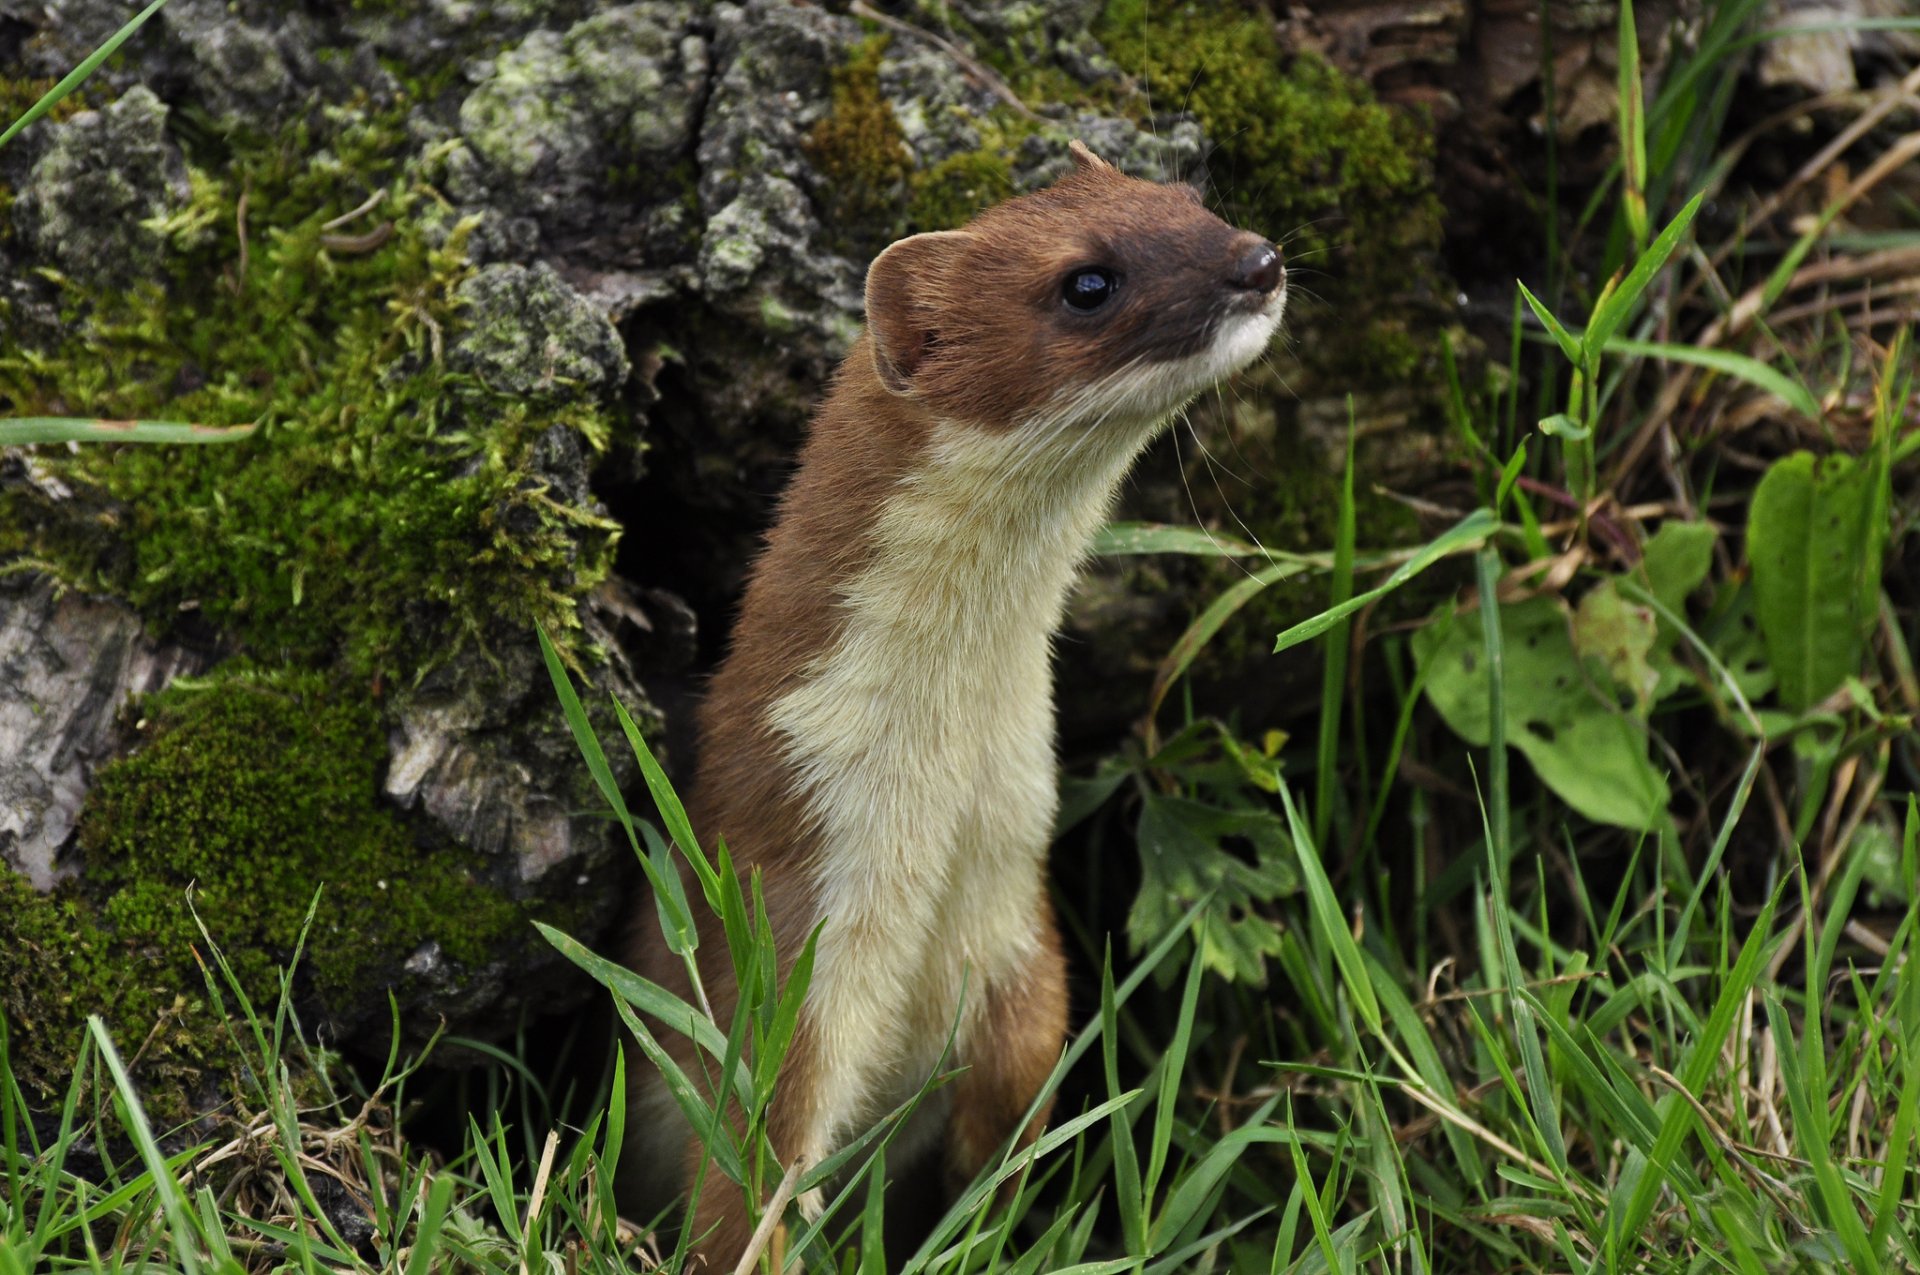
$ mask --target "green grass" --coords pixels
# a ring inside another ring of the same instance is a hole
[[[690,1022],[705,1067],[671,1076],[676,1099],[711,1151],[700,1191],[828,1192],[821,1218],[787,1217],[789,1259],[805,1271],[1732,1272],[1920,1270],[1920,964],[1911,958],[1920,906],[1912,576],[1916,430],[1911,341],[1885,319],[1859,333],[1795,282],[1810,246],[1701,238],[1704,199],[1749,200],[1725,155],[1727,58],[1749,35],[1753,3],[1713,5],[1695,48],[1648,94],[1635,56],[1619,59],[1621,164],[1577,221],[1549,216],[1543,286],[1514,291],[1510,386],[1449,386],[1460,461],[1474,495],[1412,544],[1369,544],[1347,474],[1330,553],[1267,556],[1211,603],[1162,661],[1141,742],[1067,779],[1056,898],[1082,970],[1075,1030],[1049,1083],[1057,1113],[1038,1145],[1002,1157],[902,1254],[883,1249],[890,1140],[912,1103],[820,1166],[780,1166],[763,1130],[811,963],[803,952],[783,985],[755,891],[716,844],[704,850],[637,728],[615,713],[648,785],[649,810],[630,808],[552,647],[548,670],[588,772],[656,885],[661,925],[689,963],[697,912],[718,912],[743,997],[734,1021],[718,1022],[552,929],[546,937],[607,990],[633,1035],[597,1087],[541,1074],[527,1049],[473,1046],[494,1061],[457,1086],[413,1058],[356,1068],[302,1038],[290,976],[266,1006],[220,954],[221,915],[199,937],[208,999],[247,1065],[228,1105],[179,1128],[156,1127],[128,1076],[144,1044],[92,1020],[58,1101],[30,1096],[7,1066],[34,1025],[0,1023],[0,1275],[56,1270],[632,1271],[687,1268],[686,1237],[616,1213],[625,1071],[667,1059],[641,1015]],[[1262,722],[1197,713],[1184,673],[1263,589],[1325,587],[1320,613],[1276,636],[1285,657],[1323,656],[1318,730],[1296,742]],[[1262,557],[1261,549],[1168,529],[1124,528],[1104,538],[1105,550]],[[1373,604],[1416,579],[1455,590],[1412,634],[1373,626]],[[462,1133],[431,1140],[403,1118],[425,1100],[456,1106]],[[1815,204],[1826,260],[1855,251]],[[1760,489],[1803,521],[1748,517]],[[1897,198],[1880,212],[1920,230]],[[1543,406],[1529,424],[1521,378]]]

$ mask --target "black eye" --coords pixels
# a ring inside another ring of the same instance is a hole
[[[1069,309],[1082,314],[1092,313],[1111,300],[1117,290],[1118,282],[1113,272],[1104,268],[1087,268],[1076,270],[1068,275],[1063,284],[1063,298]]]

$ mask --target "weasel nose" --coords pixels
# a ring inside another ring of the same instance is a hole
[[[1270,293],[1277,287],[1284,275],[1281,253],[1276,246],[1264,240],[1256,240],[1242,250],[1230,277],[1230,284],[1235,287],[1264,294]]]

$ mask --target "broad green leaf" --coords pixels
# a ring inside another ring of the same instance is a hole
[[[1196,937],[1205,964],[1231,980],[1263,984],[1266,959],[1279,954],[1280,936],[1277,925],[1260,907],[1299,888],[1286,826],[1272,811],[1254,808],[1226,809],[1186,798],[1149,793],[1143,800],[1136,833],[1144,875],[1126,924],[1133,949],[1141,950],[1178,924],[1197,900],[1208,900]]]
[[[207,444],[239,441],[255,433],[256,425],[216,426],[188,422],[47,417],[0,418],[0,447],[73,442],[131,442],[161,444]]]
[[[1647,543],[1635,577],[1650,591],[1655,599],[1675,616],[1686,616],[1686,600],[1705,580],[1713,562],[1712,553],[1718,534],[1709,524],[1667,520]],[[1649,660],[1657,679],[1652,698],[1657,703],[1693,678],[1686,666],[1672,655],[1682,635],[1679,629],[1655,611],[1657,634]]]
[[[1092,775],[1085,777],[1062,775],[1059,781],[1059,806],[1056,816],[1053,835],[1056,839],[1091,815],[1115,793],[1133,771],[1124,757],[1110,756],[1101,761]]]
[[[1751,702],[1773,690],[1775,679],[1753,611],[1753,592],[1749,581],[1731,591],[1731,596],[1717,604],[1700,631],[1743,695]]]
[[[1649,763],[1646,737],[1627,714],[1595,694],[1580,669],[1565,613],[1550,598],[1538,597],[1500,608],[1500,629],[1505,659],[1504,733],[1507,741],[1522,752],[1543,782],[1577,811],[1593,820],[1638,830],[1652,830],[1664,820],[1669,794],[1664,777]],[[1492,740],[1488,688],[1479,624],[1456,624],[1449,626],[1430,625],[1413,637],[1414,654],[1426,677],[1426,695],[1452,729],[1470,743],[1484,747]]]
[[[1643,719],[1652,706],[1663,679],[1655,666],[1658,623],[1652,608],[1634,604],[1623,597],[1611,577],[1592,587],[1580,600],[1572,619],[1572,638],[1575,650],[1582,658],[1596,662],[1616,686],[1632,695],[1638,713]]]
[[[1819,461],[1810,452],[1798,452],[1775,463],[1764,476],[1751,501],[1747,537],[1755,614],[1776,679],[1781,701],[1789,710],[1804,711],[1828,696],[1859,669],[1867,632],[1877,614],[1882,560],[1889,529],[1884,453],[1877,452],[1865,457],[1831,456]]]
[[[1705,580],[1712,563],[1712,550],[1718,534],[1711,525],[1670,519],[1646,542],[1641,563],[1649,589],[1662,604],[1677,613],[1683,613],[1686,598]]]

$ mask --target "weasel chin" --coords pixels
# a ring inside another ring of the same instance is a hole
[[[1285,309],[1286,287],[1283,282],[1260,308],[1249,313],[1233,315],[1221,320],[1210,348],[1200,357],[1210,366],[1202,381],[1209,383],[1223,379],[1245,368],[1265,353],[1280,325]]]

